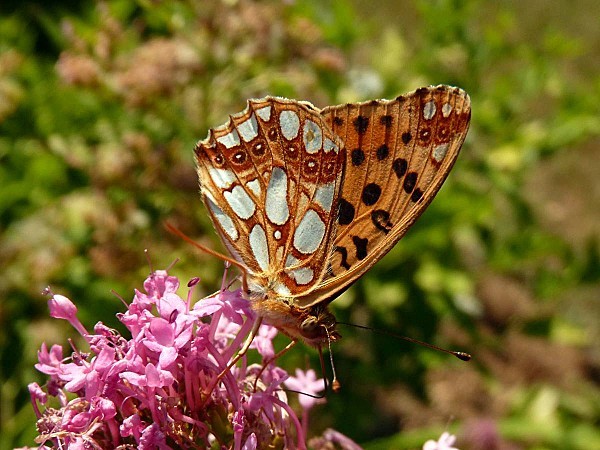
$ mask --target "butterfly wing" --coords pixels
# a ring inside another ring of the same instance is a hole
[[[345,144],[347,154],[344,180],[339,201],[338,225],[331,256],[329,260],[330,270],[323,282],[301,305],[305,307],[330,300],[355,281],[392,248],[431,202],[452,168],[468,130],[471,110],[469,96],[461,89],[445,86],[438,86],[419,89],[390,101],[382,100],[328,107],[321,112],[326,122]]]
[[[345,165],[345,155],[342,141],[331,132],[319,110],[307,102],[268,97],[260,100],[250,100],[245,111],[231,117],[228,123],[211,131],[206,139],[198,143],[195,152],[202,196],[216,229],[232,255],[246,267],[252,290],[256,296],[292,298],[305,295],[322,281],[335,234],[338,193],[340,189]]]

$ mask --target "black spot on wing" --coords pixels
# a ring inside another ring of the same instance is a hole
[[[404,179],[403,188],[407,194],[413,192],[417,182],[418,174],[415,172],[409,172]]]
[[[350,269],[350,265],[348,264],[347,257],[348,256],[347,249],[344,247],[336,246],[333,250],[339,252],[341,256],[341,261],[340,265],[347,270]]]
[[[388,211],[379,209],[380,210],[374,210],[371,214],[371,219],[376,228],[382,231],[387,234],[394,227],[390,220],[390,214]]]
[[[359,166],[363,163],[365,159],[365,155],[363,150],[359,148],[357,148],[351,152],[351,156],[352,164],[355,166]]]
[[[382,191],[380,186],[375,183],[368,183],[364,188],[362,194],[362,200],[365,205],[370,206],[376,203],[379,199]]]
[[[351,223],[354,219],[355,215],[355,209],[353,205],[345,199],[341,198],[339,202],[339,208],[338,223],[341,225],[347,225]]]
[[[359,115],[353,122],[353,124],[358,134],[364,134],[368,128],[369,122],[369,118],[364,116]]]
[[[361,238],[357,236],[353,236],[352,239],[356,249],[356,256],[357,260],[362,260],[367,257],[368,252],[367,251],[368,239],[366,238]]]
[[[380,123],[387,128],[391,127],[392,123],[393,123],[393,119],[391,115],[384,115],[380,117]]]
[[[423,191],[421,189],[417,188],[412,192],[411,197],[411,199],[413,202],[417,202],[421,199],[423,195]]]
[[[378,148],[376,152],[377,158],[380,162],[381,161],[387,158],[389,154],[389,148],[385,143]]]
[[[399,179],[403,177],[406,173],[408,168],[408,164],[405,158],[398,158],[392,163],[392,167],[396,175]]]

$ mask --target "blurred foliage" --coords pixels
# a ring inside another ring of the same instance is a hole
[[[65,343],[70,329],[48,318],[41,290],[48,285],[78,303],[82,321],[91,327],[98,319],[118,328],[114,313],[123,309],[111,289],[127,300],[148,271],[145,249],[154,268],[162,268],[179,259],[173,270],[182,279],[201,275],[206,294],[218,287],[222,267],[164,231],[165,220],[216,249],[219,245],[199,198],[191,151],[197,140],[245,106],[245,99],[269,94],[309,100],[319,106],[401,94],[427,84],[453,84],[471,93],[474,119],[460,159],[439,195],[406,238],[361,281],[333,304],[338,318],[474,353],[470,364],[383,335],[341,328],[344,338],[333,350],[343,390],[312,414],[315,433],[331,425],[369,448],[416,448],[448,427],[459,435],[460,449],[600,449],[600,251],[599,240],[600,100],[598,4],[591,0],[573,2],[452,0],[387,2],[297,0],[288,2],[236,0],[192,1],[108,0],[101,2],[7,2],[0,6],[0,350],[0,449],[33,443],[35,418],[28,402],[27,382],[44,379],[32,368],[41,341]],[[283,358],[288,366],[319,366],[312,350],[298,347]]]

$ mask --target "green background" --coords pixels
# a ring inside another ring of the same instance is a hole
[[[120,329],[114,314],[124,308],[111,289],[128,301],[149,272],[145,248],[154,268],[163,268],[180,259],[170,272],[185,281],[199,275],[205,295],[219,287],[222,265],[164,231],[167,219],[204,244],[222,250],[199,198],[192,157],[194,143],[245,106],[245,99],[269,94],[308,100],[319,106],[395,96],[429,84],[449,84],[463,87],[472,98],[473,119],[461,156],[437,198],[404,239],[355,286],[332,304],[337,318],[473,353],[470,363],[379,334],[342,328],[343,340],[333,348],[342,391],[311,412],[311,436],[331,426],[370,449],[417,448],[446,429],[458,434],[460,449],[600,449],[600,51],[600,4],[594,0],[564,1],[335,1],[303,0],[287,1],[110,1],[2,2],[0,15],[0,449],[33,444],[36,423],[26,389],[28,382],[45,380],[32,368],[41,342],[66,344],[75,335],[66,322],[49,319],[42,289],[47,286],[77,302],[80,319],[90,330],[98,320]],[[315,351],[299,345],[281,361],[288,368],[318,366]]]

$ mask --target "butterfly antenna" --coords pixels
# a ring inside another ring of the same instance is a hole
[[[242,273],[242,283],[244,291],[248,293],[247,274],[247,270],[245,266],[239,262],[234,259],[213,250],[195,241],[191,238],[184,234],[184,233],[168,222],[166,222],[165,226],[168,231],[186,241],[205,253],[218,258],[226,262],[239,268]]]
[[[471,360],[472,356],[468,353],[460,351],[455,351],[446,349],[412,338],[405,336],[398,335],[384,330],[380,330],[365,326],[350,323],[342,322],[336,322],[341,325],[351,326],[357,328],[371,331],[380,334],[390,336],[395,338],[400,339],[413,343],[435,350],[452,355],[463,361],[467,361]]]

